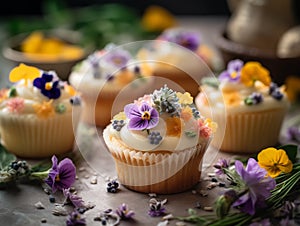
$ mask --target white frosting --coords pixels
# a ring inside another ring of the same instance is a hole
[[[44,102],[48,102],[50,99],[46,96],[44,96],[41,92],[41,90],[34,86],[33,85],[31,81],[26,82],[25,84],[25,80],[21,80],[21,81],[13,85],[16,91],[16,97],[20,98],[24,100],[24,107],[21,112],[18,113],[21,114],[36,114],[33,106],[38,105],[36,104],[41,104]],[[61,89],[61,93],[60,97],[54,100],[53,99],[52,105],[55,109],[56,104],[63,104],[65,107],[65,112],[68,112],[72,111],[72,105],[69,99],[73,96],[67,92],[63,89]],[[7,105],[8,102],[11,101],[11,98],[5,98],[0,104],[0,112],[4,114],[11,114],[11,113]]]
[[[199,109],[206,107],[210,107],[214,111],[225,111],[229,114],[236,114],[248,112],[256,112],[275,109],[280,108],[280,109],[289,107],[289,102],[285,93],[282,86],[280,90],[282,91],[283,97],[281,100],[277,100],[269,94],[269,89],[268,87],[258,83],[253,87],[248,87],[240,83],[228,82],[223,82],[219,85],[219,89],[208,85],[201,85],[201,93],[195,98],[195,102]],[[263,102],[253,105],[246,105],[243,100],[254,92],[258,92],[262,94],[263,98]],[[235,104],[226,104],[226,98],[228,98],[227,94],[237,94],[239,98],[239,103]],[[205,100],[205,97],[207,97],[208,105]]]

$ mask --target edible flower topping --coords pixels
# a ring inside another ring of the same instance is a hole
[[[9,112],[14,113],[21,113],[23,110],[25,106],[24,103],[24,99],[17,97],[13,98],[12,98],[8,100],[6,104],[8,108]]]
[[[249,96],[245,98],[244,103],[247,105],[255,105],[261,103],[263,101],[263,97],[261,93],[253,92],[255,93],[253,93]]]
[[[168,85],[164,85],[160,90],[155,90],[152,95],[152,99],[157,108],[160,113],[165,112],[170,114],[174,116],[179,115],[179,111],[181,107],[178,101],[179,100],[175,92],[171,89],[166,86]]]
[[[277,149],[272,147],[270,147],[263,150],[259,153],[257,157],[258,159],[258,164],[267,171],[269,176],[273,178],[279,176],[282,172],[287,173],[291,172],[293,167],[293,165],[285,151],[285,150],[281,149]]]
[[[193,98],[189,92],[186,92],[183,94],[179,92],[176,93],[176,94],[179,100],[178,100],[180,104],[185,105],[189,105],[193,103]]]
[[[267,177],[267,171],[259,166],[256,160],[252,158],[249,158],[246,168],[244,168],[243,163],[237,159],[235,162],[235,167],[236,173],[240,176],[245,187],[245,193],[236,200],[233,204],[234,207],[238,207],[242,211],[251,215],[254,215],[257,208],[264,207],[266,205],[265,200],[271,195],[270,191],[275,188],[276,184],[275,180],[271,177]]]
[[[233,81],[237,81],[239,80],[241,75],[240,73],[242,68],[244,64],[240,59],[237,59],[229,61],[227,66],[227,70],[223,71],[219,76],[219,80],[226,80]]]
[[[39,89],[40,89],[42,94],[50,99],[56,99],[60,97],[61,93],[61,92],[58,85],[59,85],[59,81],[58,80],[54,81],[53,80],[54,77],[52,73],[48,73],[44,72],[42,75],[42,77],[37,78],[33,81],[33,85]]]
[[[76,168],[72,161],[68,158],[63,159],[63,160],[58,163],[58,158],[54,155],[52,158],[52,167],[49,172],[48,176],[45,181],[52,189],[52,192],[56,192],[57,190],[61,190],[70,188],[73,183],[75,182],[76,172]]]
[[[28,66],[22,63],[18,66],[12,69],[9,75],[9,80],[12,82],[17,82],[23,79],[25,79],[25,85],[26,85],[28,80],[33,80],[38,77],[40,76],[40,70],[35,67],[31,66]]]
[[[125,106],[124,111],[128,119],[129,119],[128,128],[134,130],[141,130],[150,129],[154,127],[158,124],[159,120],[159,114],[156,109],[145,103],[140,106],[139,106],[135,104],[129,104]]]
[[[38,117],[43,118],[48,118],[54,115],[54,109],[52,105],[53,99],[49,100],[48,102],[44,101],[43,103],[39,104],[34,104],[33,107]]]
[[[148,138],[150,142],[150,144],[155,144],[155,145],[159,144],[162,139],[162,135],[161,137],[160,132],[152,131],[148,136]]]
[[[7,98],[8,90],[6,89],[1,89],[0,92],[0,103],[5,99]]]
[[[119,69],[124,68],[131,58],[131,56],[129,52],[125,50],[121,49],[116,49],[118,50],[113,51],[106,56],[105,58],[105,62],[110,64]]]
[[[200,39],[198,33],[190,31],[176,30],[168,30],[158,37],[159,40],[163,40],[175,43],[184,47],[192,51],[196,51],[200,43]]]
[[[253,84],[257,81],[259,81],[261,82],[265,85],[269,86],[271,82],[270,74],[269,71],[258,62],[254,62],[250,61],[252,62],[247,62],[242,68],[240,74],[241,72],[241,78],[240,78],[242,83],[250,87],[255,85]]]

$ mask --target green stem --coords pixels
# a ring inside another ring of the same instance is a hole
[[[47,178],[50,171],[50,169],[48,169],[48,170],[40,172],[33,172],[29,175],[29,179],[38,179],[43,180]]]

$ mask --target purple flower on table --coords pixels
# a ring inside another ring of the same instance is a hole
[[[134,130],[141,130],[150,129],[154,127],[158,124],[159,120],[159,114],[157,110],[146,103],[142,103],[141,105],[133,104],[129,104],[125,106],[124,111],[128,119],[129,119],[128,128]]]
[[[241,196],[233,203],[233,207],[238,207],[241,211],[249,214],[254,215],[257,208],[261,208],[266,205],[265,200],[271,195],[270,191],[274,189],[276,185],[276,181],[272,178],[267,176],[267,171],[259,166],[256,160],[252,158],[249,158],[246,168],[244,168],[243,163],[237,160],[235,162],[235,169],[237,173],[241,178],[244,184],[246,192]]]
[[[167,201],[166,199],[161,201],[159,201],[154,198],[153,198],[149,200],[149,204],[150,210],[149,208],[148,214],[149,216],[154,217],[162,216],[166,214],[166,209],[164,205]]]
[[[116,213],[120,218],[124,220],[125,219],[130,219],[135,215],[134,211],[133,211],[129,209],[127,204],[124,203],[122,204],[117,208],[115,212],[116,212]]]
[[[216,164],[214,166],[215,169],[216,167],[215,174],[219,176],[224,175],[225,175],[224,170],[224,169],[228,169],[230,165],[230,160],[224,159],[225,158],[220,158]]]
[[[63,193],[65,198],[66,198],[65,204],[71,203],[73,206],[78,207],[85,207],[84,202],[81,197],[71,192],[70,193],[70,188],[66,188],[68,189],[63,189]]]
[[[287,132],[287,138],[288,140],[293,141],[300,142],[300,128],[296,126],[290,126],[292,127],[288,127]]]
[[[53,72],[44,72],[41,77],[36,78],[33,82],[33,85],[39,89],[40,89],[42,94],[50,99],[56,99],[60,97],[61,93],[59,84],[59,80],[57,80],[53,79],[57,76],[54,76]]]
[[[66,224],[68,226],[82,226],[86,225],[86,221],[85,218],[83,218],[81,214],[76,210],[74,210],[74,211],[70,213],[67,219]]]
[[[240,72],[244,64],[240,59],[234,59],[236,60],[232,60],[228,63],[227,68],[226,70],[222,72],[219,76],[219,80],[222,81],[222,80],[226,80],[234,82],[239,81],[240,77]]]
[[[45,179],[45,183],[49,185],[52,189],[52,192],[56,192],[57,190],[61,190],[65,189],[70,188],[73,183],[75,182],[76,172],[76,168],[72,161],[68,158],[66,158],[59,162],[59,164],[58,165],[58,160],[56,156],[53,156],[52,159],[52,168],[51,168],[47,178]]]

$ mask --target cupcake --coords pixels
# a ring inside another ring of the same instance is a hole
[[[77,64],[73,69],[69,77],[69,82],[81,93],[84,104],[84,108],[82,114],[82,120],[87,123],[97,125],[95,126],[103,127],[109,124],[113,113],[119,112],[125,104],[144,94],[151,85],[151,79],[149,73],[145,73],[139,66],[133,63],[134,60],[131,53],[124,48],[120,47],[117,48],[113,43],[109,43],[104,49],[95,51],[84,60]]]
[[[212,48],[201,40],[200,33],[190,30],[179,28],[170,28],[161,33],[151,45],[147,45],[141,48],[137,55],[137,59],[144,61],[146,65],[153,70],[153,74],[154,76],[168,79],[178,84],[186,91],[190,92],[194,98],[199,91],[199,85],[202,77],[210,72],[210,69],[213,69],[215,64],[214,60],[216,55]]]
[[[152,192],[160,194],[168,194],[182,192],[191,188],[199,182],[201,174],[203,156],[213,136],[213,132],[216,127],[215,123],[209,119],[205,119],[196,109],[191,96],[188,92],[183,93],[174,91],[165,85],[161,88],[148,95],[139,98],[132,103],[126,105],[123,111],[113,117],[110,124],[103,130],[103,136],[105,143],[115,162],[118,178],[121,183],[128,188],[138,192],[147,193]]]
[[[66,82],[61,81],[54,71],[44,71],[34,67],[22,64],[12,69],[8,77],[12,83],[11,87],[0,91],[0,128],[1,142],[5,148],[9,151],[20,157],[29,158],[39,158],[62,154],[73,150],[75,134],[80,116],[81,109],[80,102],[80,96],[76,95],[75,90]]]
[[[272,82],[269,70],[261,65],[259,62],[253,61],[246,62],[236,59],[229,62],[226,69],[215,80],[203,79],[200,92],[195,100],[196,105],[206,117],[211,117],[219,123],[217,124],[225,129],[223,135],[219,130],[212,142],[213,145],[219,145],[220,149],[225,152],[248,153],[255,153],[267,147],[277,145],[282,124],[290,104],[286,94],[284,85],[279,87],[276,83]]]

